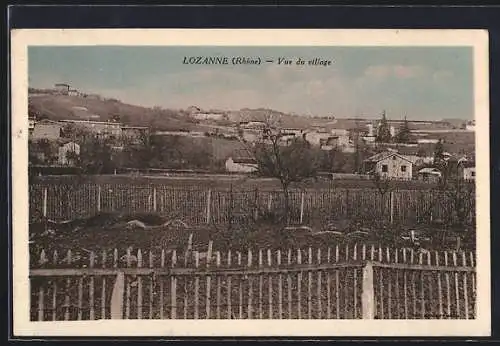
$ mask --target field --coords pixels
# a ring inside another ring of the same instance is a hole
[[[192,175],[184,174],[180,174],[168,176],[162,175],[142,175],[119,174],[115,175],[98,175],[74,176],[70,175],[44,176],[38,176],[32,177],[30,183],[35,184],[68,185],[85,184],[85,183],[96,184],[106,184],[161,185],[176,187],[191,187],[202,186],[208,188],[230,188],[231,186],[240,190],[253,189],[257,187],[260,189],[279,189],[280,185],[278,179],[268,178],[256,178],[235,174],[231,175],[227,174],[210,174],[205,175],[201,174]],[[376,187],[372,181],[356,179],[328,180],[330,179],[321,178],[316,181],[311,181],[295,186],[309,189],[342,188],[360,188],[375,189]],[[391,182],[391,186],[395,189],[402,190],[427,190],[436,186],[435,184],[416,180],[410,181],[395,181]]]
[[[73,177],[36,177],[37,183],[30,185],[30,215],[44,215],[30,224],[31,320],[91,320],[103,318],[148,319],[323,319],[366,319],[368,301],[372,304],[371,318],[382,319],[475,318],[475,242],[463,239],[458,249],[455,237],[438,242],[443,227],[432,223],[432,214],[436,219],[446,215],[448,203],[430,192],[428,185],[416,190],[409,181],[410,189],[397,189],[383,198],[373,189],[359,187],[365,181],[341,182],[343,186],[317,188],[313,184],[301,189],[294,188],[292,195],[292,214],[295,226],[285,227],[268,216],[277,211],[283,203],[275,181],[250,179],[209,179],[178,177],[163,178],[120,176],[98,176],[78,180]],[[415,242],[408,239],[408,231],[413,229],[425,240]],[[370,282],[366,284],[367,260],[374,262]],[[470,215],[474,215],[474,201],[467,201],[467,207]],[[475,230],[471,228],[466,236],[474,238]]]

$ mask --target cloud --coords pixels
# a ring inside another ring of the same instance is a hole
[[[402,79],[412,78],[422,76],[426,71],[424,67],[417,65],[371,65],[364,70],[364,76],[379,79],[384,79],[389,77],[393,77],[397,78]]]
[[[438,70],[433,73],[432,78],[433,81],[438,83],[442,82],[446,82],[453,78],[454,77],[454,73],[452,71],[446,70]]]
[[[393,66],[393,75],[399,78],[411,78],[418,77],[424,74],[425,73],[425,69],[421,66],[415,65],[395,65],[397,66]]]
[[[373,65],[375,66],[370,66],[365,69],[364,74],[365,76],[370,77],[381,78],[386,77],[390,75],[391,70],[390,66],[382,65]]]

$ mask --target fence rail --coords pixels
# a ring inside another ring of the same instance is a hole
[[[101,212],[153,212],[174,215],[193,225],[210,223],[221,224],[232,222],[243,223],[272,214],[280,213],[284,204],[283,192],[267,190],[236,191],[192,188],[183,188],[160,185],[103,184],[53,185],[31,184],[30,189],[30,217],[35,218],[43,216],[53,219],[71,219],[91,216]],[[334,188],[336,189],[294,190],[290,192],[290,210],[292,222],[299,224],[320,220],[324,221],[333,215],[338,218],[367,218],[375,216],[403,224],[412,224],[438,219],[445,219],[450,215],[454,215],[456,201],[460,200],[468,221],[472,220],[475,215],[475,194],[466,194],[460,199],[442,192],[430,190],[396,190],[383,195],[374,189]]]
[[[339,248],[285,250],[212,252],[210,245],[207,253],[195,251],[178,255],[176,250],[158,253],[138,251],[134,254],[129,250],[120,258],[117,251],[97,253],[91,252],[87,263],[78,269],[72,261],[72,252],[68,251],[62,263],[57,252],[53,253],[49,261],[42,251],[40,264],[30,269],[31,297],[31,319],[35,321],[55,320],[136,319],[399,319],[475,319],[476,279],[474,253],[450,252],[418,253],[404,249],[389,249],[376,253],[375,248],[357,247],[364,251],[352,251],[349,256],[341,257]],[[107,260],[108,254],[113,259],[109,266]]]

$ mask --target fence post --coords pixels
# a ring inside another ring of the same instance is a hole
[[[119,272],[116,277],[116,279],[113,290],[111,300],[111,319],[123,319],[123,309],[124,289],[125,283],[124,276],[124,272]]]
[[[153,187],[153,211],[156,212],[157,210],[157,198],[156,187]]]
[[[304,206],[305,193],[303,191],[301,194],[301,199],[300,216],[300,224],[304,223],[303,222]]]
[[[100,212],[101,210],[101,187],[102,186],[98,185],[97,202],[97,211]]]
[[[269,192],[268,198],[268,202],[267,209],[268,207],[268,212],[271,212],[272,208],[272,192]]]
[[[43,197],[43,216],[46,217],[47,217],[47,208],[48,192],[48,188],[46,187],[44,188]]]
[[[206,217],[206,223],[208,224],[210,223],[210,219],[211,207],[210,209],[211,201],[211,189],[209,189],[207,195],[207,200]]]
[[[362,319],[374,319],[375,315],[374,311],[375,307],[374,291],[374,287],[373,280],[374,280],[373,273],[373,266],[371,262],[367,262],[363,268],[362,294]]]
[[[258,189],[256,186],[254,196],[254,213],[253,217],[254,221],[257,221],[258,219],[259,210],[258,201]]]
[[[390,223],[392,224],[394,220],[394,192],[392,191],[390,191]]]

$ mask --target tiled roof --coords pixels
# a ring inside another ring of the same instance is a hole
[[[244,164],[257,164],[257,161],[255,159],[251,158],[233,158],[233,162],[235,163]]]
[[[404,156],[396,152],[392,152],[388,151],[386,152],[382,152],[374,155],[365,160],[367,162],[378,162],[382,160],[390,157],[394,155],[406,161],[413,162]]]
[[[436,168],[428,167],[427,168],[423,168],[418,171],[418,173],[429,173],[434,174],[432,173],[438,174],[441,172]]]

